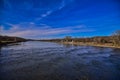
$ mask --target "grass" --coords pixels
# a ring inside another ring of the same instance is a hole
[[[115,46],[111,43],[106,43],[102,44],[91,42],[84,42],[86,43],[82,42],[64,42],[61,44],[68,44],[75,45],[86,46],[90,46],[103,47],[107,47],[116,48],[120,48],[120,46]]]

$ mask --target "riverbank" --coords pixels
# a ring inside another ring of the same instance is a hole
[[[15,43],[24,42],[26,41],[1,41],[0,44],[0,46],[3,46]]]
[[[9,36],[1,36],[0,34],[0,46],[8,45],[9,44],[22,42],[28,41],[28,39],[23,38],[19,37]]]
[[[8,45],[9,44],[16,43],[18,42],[10,41],[1,41],[0,44],[0,46]]]
[[[115,48],[119,48],[120,50],[120,46],[115,46],[111,43],[100,44],[96,43],[91,43],[93,42],[88,43],[78,42],[62,42],[59,44],[65,44],[65,45],[69,44],[69,45],[82,46],[89,46],[102,47]]]

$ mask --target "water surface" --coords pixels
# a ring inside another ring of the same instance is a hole
[[[21,43],[18,45],[11,45],[0,48],[0,80],[120,80],[120,49],[106,48],[98,47],[84,46],[64,45],[55,43],[45,42],[41,42],[33,41],[35,42],[30,41],[32,42],[25,42]]]

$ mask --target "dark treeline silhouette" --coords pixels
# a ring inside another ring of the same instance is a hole
[[[0,36],[0,41],[25,41],[26,39],[18,37],[14,37],[4,36]]]
[[[26,41],[28,40],[23,38],[17,37],[15,37],[3,36],[0,35],[0,45],[3,45],[11,43],[22,42]]]
[[[81,38],[73,38],[70,36],[66,36],[65,38],[61,39],[53,39],[41,40],[39,41],[44,41],[57,42],[64,42],[62,43],[67,42],[75,42],[73,43],[77,42],[75,43],[79,42],[78,43],[82,42],[83,43],[87,43],[100,44],[104,45],[105,44],[110,44],[112,46],[120,46],[120,30],[116,31],[111,35],[109,36],[97,36],[93,37]]]

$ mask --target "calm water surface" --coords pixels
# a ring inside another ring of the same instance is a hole
[[[0,80],[120,80],[120,49],[104,48],[96,47],[84,46],[64,45],[59,44],[55,43],[43,42],[39,42],[35,41],[37,42],[24,42],[17,45],[3,46],[5,47],[0,48]]]

